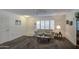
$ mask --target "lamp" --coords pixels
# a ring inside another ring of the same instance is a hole
[[[62,31],[59,30],[61,30],[61,26],[59,25],[57,25],[56,28],[58,33]]]
[[[57,25],[56,28],[58,31],[58,32],[57,36],[61,38],[62,38],[62,34],[60,30],[61,30],[61,26],[59,25]]]
[[[59,26],[58,24],[56,27],[57,30],[60,30],[61,28],[60,24]]]

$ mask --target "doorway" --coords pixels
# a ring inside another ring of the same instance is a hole
[[[76,33],[77,39],[77,45],[79,45],[79,18],[77,18],[76,21],[76,29],[77,35]]]

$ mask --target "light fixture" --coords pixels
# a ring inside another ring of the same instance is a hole
[[[57,25],[56,29],[60,30],[61,28],[61,26],[59,25]]]
[[[27,18],[31,16],[27,15],[24,15],[24,17],[28,17]]]

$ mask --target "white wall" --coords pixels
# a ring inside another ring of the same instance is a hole
[[[0,10],[0,44],[5,42],[8,41],[12,40],[19,37],[24,35],[29,36],[33,36],[34,35],[35,27],[34,26],[35,22],[35,18],[33,17],[28,17],[30,18],[26,17],[22,16],[23,15],[18,15],[8,12],[7,12]],[[15,20],[21,20],[21,25],[17,25],[15,24]]]
[[[75,46],[76,44],[76,20],[74,14],[75,16],[74,12],[69,12],[71,13],[67,13],[66,16],[66,20],[73,21],[73,25],[71,26],[67,24],[66,25],[66,32],[65,30],[66,38],[68,38]]]
[[[26,18],[27,21],[26,22],[26,35],[29,36],[33,36],[34,34],[35,29],[36,30],[35,26],[36,20],[36,18],[32,17]]]
[[[26,25],[26,21],[25,17],[17,15],[7,12],[1,11],[0,9],[0,44],[4,42],[12,40],[23,35],[26,35],[26,29],[27,31]],[[15,21],[16,19],[21,20],[21,25],[15,25]]]
[[[0,11],[0,43],[2,43],[10,40],[9,37],[9,24],[10,16],[9,18],[10,14],[6,12]]]
[[[26,25],[26,21],[25,17],[17,15],[16,17],[16,15],[12,15],[12,19],[9,20],[10,27],[9,25],[10,29],[10,39],[14,39],[23,35],[26,35],[27,28],[26,27],[27,23]],[[15,24],[15,20],[21,20],[21,25],[17,25]]]

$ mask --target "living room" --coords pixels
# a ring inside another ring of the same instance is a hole
[[[53,49],[59,48],[61,49],[66,48],[64,49],[69,48],[75,48],[76,44],[76,23],[75,12],[77,12],[77,10],[65,9],[34,9],[36,10],[32,9],[10,9],[12,10],[8,9],[10,10],[3,9],[5,10],[0,10],[0,31],[1,29],[0,34],[0,45],[1,43],[0,47],[2,48],[16,48],[18,49],[23,48],[21,49],[27,48],[28,50],[29,47],[32,48],[31,49],[35,48],[39,49],[40,48],[55,48]],[[25,41],[22,40],[26,40],[25,39],[27,38],[27,40]],[[64,41],[67,39],[69,41]],[[24,46],[29,46],[28,48]],[[20,41],[23,41],[21,44]],[[42,42],[45,44],[40,43]],[[61,46],[62,44],[63,46],[63,47]],[[52,42],[51,44],[49,43]],[[64,46],[66,45],[67,47]],[[51,42],[48,42],[49,41]],[[45,42],[47,43],[44,43]],[[53,43],[55,44],[52,44]],[[66,44],[67,43],[69,44]],[[11,47],[10,46],[11,44]]]

